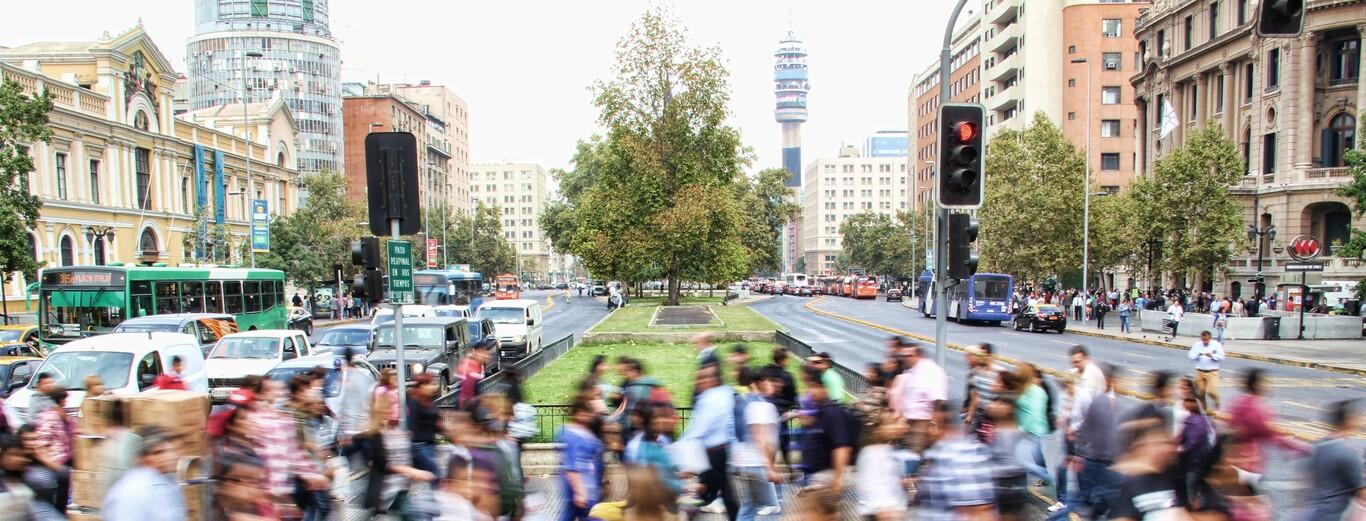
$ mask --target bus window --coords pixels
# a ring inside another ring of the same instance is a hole
[[[131,287],[131,301],[132,309],[131,316],[136,317],[149,315],[154,313],[151,285],[150,281],[132,281],[130,285]]]
[[[243,289],[245,304],[245,311],[248,313],[260,312],[262,309],[261,305],[260,290],[261,283],[256,281],[247,281],[243,283]]]
[[[1001,278],[986,278],[975,278],[973,282],[973,298],[979,300],[1004,300],[1009,298],[1009,281]]]
[[[276,305],[275,292],[275,285],[274,281],[263,281],[260,283],[261,291],[262,310],[268,310],[272,308]]]
[[[215,281],[204,282],[205,302],[205,307],[204,312],[209,313],[223,313],[222,292],[222,286],[221,282]]]
[[[188,313],[197,313],[203,311],[203,283],[198,281],[182,282],[182,309]]]
[[[180,298],[179,294],[178,283],[174,282],[154,282],[155,289],[156,303],[155,314],[168,314],[180,312]]]
[[[243,309],[242,302],[242,283],[239,281],[229,281],[223,283],[224,295],[226,313],[236,315],[241,314]]]

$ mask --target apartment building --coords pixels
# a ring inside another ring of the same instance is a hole
[[[364,87],[366,94],[393,94],[418,107],[430,120],[428,136],[428,160],[446,172],[445,178],[449,184],[448,206],[452,211],[464,214],[471,210],[469,138],[469,117],[468,106],[464,100],[448,87],[423,80],[416,84],[368,84]]]
[[[524,163],[475,164],[471,168],[472,184],[470,188],[472,196],[484,205],[497,207],[501,215],[504,236],[516,251],[519,275],[524,280],[535,282],[550,282],[552,274],[561,278],[566,269],[564,256],[554,254],[549,241],[540,228],[540,218],[551,192],[547,172],[540,165]]]
[[[846,218],[864,212],[873,212],[892,216],[908,208],[907,157],[863,157],[857,147],[847,146],[840,151],[837,157],[816,159],[807,166],[803,176],[803,193],[801,223],[802,254],[808,274],[819,275],[834,274],[836,257],[842,250],[839,228]]]

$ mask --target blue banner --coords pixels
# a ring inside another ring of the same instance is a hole
[[[256,199],[252,202],[251,229],[251,246],[254,252],[268,252],[270,248],[270,237],[269,228],[270,220],[268,210],[268,200]]]
[[[204,169],[205,159],[203,146],[196,144],[193,149],[194,163],[196,209],[202,209],[207,203],[207,182]],[[194,212],[190,209],[186,209],[187,212]]]
[[[223,168],[223,153],[219,150],[214,150],[214,168],[215,190],[216,198],[215,203],[215,224],[225,224],[226,187]]]

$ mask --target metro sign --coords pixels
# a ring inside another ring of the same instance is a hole
[[[1287,247],[1287,250],[1291,257],[1300,261],[1307,261],[1318,257],[1321,253],[1321,245],[1318,239],[1312,236],[1306,235],[1300,235],[1291,240]]]

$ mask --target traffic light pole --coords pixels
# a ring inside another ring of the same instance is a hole
[[[398,387],[397,402],[394,406],[398,408],[400,430],[406,430],[407,423],[406,406],[407,386],[406,382],[408,370],[405,360],[405,345],[403,335],[403,315],[401,310],[402,304],[393,302],[391,298],[391,304],[394,314],[394,338],[396,358],[397,383]],[[401,240],[400,227],[401,219],[390,219],[391,240]]]
[[[936,350],[935,358],[940,367],[947,367],[947,305],[945,301],[945,285],[947,276],[946,265],[946,253],[948,246],[947,230],[948,210],[940,205],[936,217],[934,242],[935,252],[934,301],[936,318],[935,329]],[[940,90],[939,101],[941,105],[951,101],[950,83],[951,79],[951,59],[953,30],[960,15],[968,0],[958,0],[945,28],[939,68],[939,84]],[[936,175],[946,175],[942,168],[936,170]],[[941,132],[937,139],[942,140],[948,138]]]

